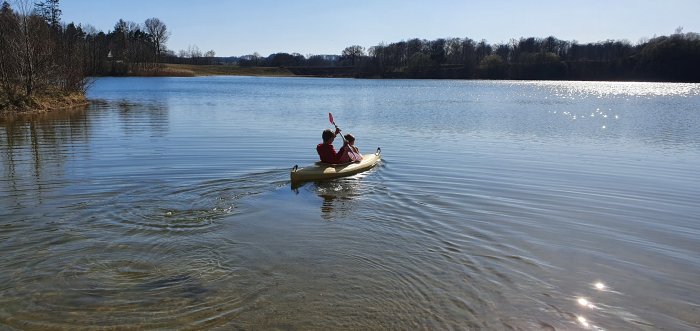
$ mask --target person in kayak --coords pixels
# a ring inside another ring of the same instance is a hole
[[[323,143],[317,145],[316,149],[319,155],[321,162],[325,163],[336,164],[341,163],[341,154],[336,151],[333,145],[334,138],[342,131],[337,127],[335,133],[329,129],[324,130],[322,134]]]
[[[355,141],[355,137],[351,134],[346,134],[344,137],[346,143],[340,149],[338,153],[341,155],[340,163],[345,163],[361,161],[362,160],[362,156],[360,152],[358,147],[354,146]]]

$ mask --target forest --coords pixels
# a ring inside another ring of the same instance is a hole
[[[596,43],[580,44],[576,42],[561,40],[551,36],[546,38],[522,38],[501,44],[489,44],[484,40],[477,42],[469,38],[454,38],[430,40],[416,39],[374,46],[366,49],[358,45],[349,46],[338,56],[316,56],[304,57],[298,54],[277,53],[265,58],[253,55],[242,57],[238,61],[241,66],[285,66],[300,74],[378,78],[485,79],[542,80],[586,80],[700,82],[700,35],[696,33],[684,33],[680,27],[673,35],[656,37],[634,45],[627,41],[608,40]]]
[[[39,107],[42,100],[82,99],[91,77],[133,75],[154,76],[178,75],[177,71],[163,64],[224,65],[246,67],[284,67],[296,75],[367,78],[493,79],[536,80],[584,80],[700,82],[700,34],[692,32],[684,33],[680,27],[670,36],[659,36],[633,44],[623,40],[612,40],[583,44],[554,37],[513,39],[506,43],[489,44],[486,40],[476,41],[469,38],[411,39],[364,48],[359,45],[348,46],[338,54],[324,55],[302,55],[298,53],[277,53],[264,57],[257,53],[243,56],[217,57],[213,49],[202,53],[196,45],[177,52],[167,49],[170,32],[164,22],[157,18],[150,18],[141,23],[119,19],[111,31],[103,32],[89,25],[61,22],[60,0],[45,0],[38,2],[15,0],[12,6],[5,0],[0,8],[0,110]]]

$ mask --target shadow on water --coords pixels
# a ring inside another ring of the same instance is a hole
[[[383,163],[379,163],[376,167],[365,172],[357,174],[347,177],[343,177],[330,180],[296,183],[292,182],[290,185],[292,191],[299,195],[301,191],[313,193],[323,199],[320,209],[322,219],[329,221],[348,217],[351,213],[358,199],[364,196],[369,192],[373,190],[377,182],[371,181],[365,181],[365,177],[370,176],[381,169]]]
[[[147,130],[155,137],[161,137],[168,133],[169,127],[168,128],[169,119],[169,110],[166,104],[162,102],[137,103],[121,100],[111,104],[107,104],[107,108],[115,108],[118,112],[122,129],[127,135],[140,133],[144,131],[144,127],[147,126]]]

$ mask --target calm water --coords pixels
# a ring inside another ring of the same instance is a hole
[[[211,77],[203,78],[99,78],[89,89],[90,108],[0,123],[0,329],[311,329],[658,330],[697,330],[700,323],[700,85],[650,83],[367,80],[292,78]],[[328,126],[328,111],[345,132],[352,132],[364,153],[381,146],[384,160],[375,170],[350,178],[290,188],[289,168],[314,162],[321,131]]]

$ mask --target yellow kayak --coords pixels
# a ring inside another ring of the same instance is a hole
[[[347,176],[353,175],[373,168],[381,159],[381,150],[379,147],[374,154],[363,155],[361,162],[356,162],[344,164],[332,164],[317,162],[311,166],[300,168],[295,165],[292,169],[290,174],[292,182],[310,181],[317,180],[323,180]]]

